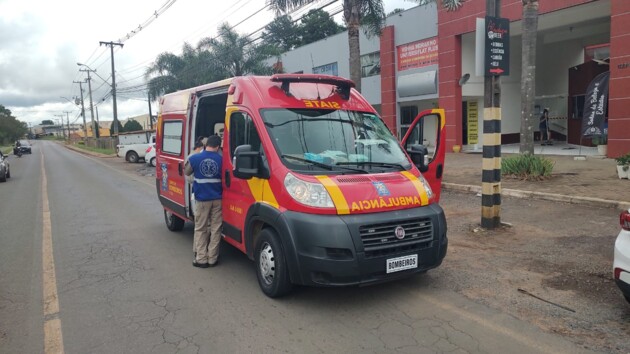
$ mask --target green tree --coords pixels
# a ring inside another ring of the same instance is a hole
[[[386,15],[386,17],[390,17],[389,16],[404,12],[405,10],[402,8],[397,8],[393,10]]]
[[[145,77],[148,81],[148,88],[151,99],[154,100],[161,95],[219,80],[227,77],[227,75],[217,64],[210,52],[196,49],[186,42],[183,46],[181,56],[176,55],[168,52],[161,53],[153,64],[149,67],[145,73]]]
[[[142,125],[138,122],[132,119],[130,119],[124,124],[124,128],[123,128],[125,132],[130,132],[143,130],[143,129]]]
[[[28,132],[28,127],[26,123],[18,120],[13,116],[11,111],[0,104],[0,145],[7,145],[24,136]]]
[[[301,41],[298,26],[294,24],[294,22],[289,15],[283,15],[277,17],[265,27],[262,35],[263,43],[270,46],[277,47],[282,52],[288,51],[300,45]]]
[[[124,132],[124,130],[123,126],[120,122],[120,120],[116,120],[116,121],[118,124],[118,131],[119,133]],[[110,125],[110,136],[114,136],[114,121],[112,121],[112,122]]]
[[[51,120],[43,120],[41,123],[41,125],[54,125],[55,123]]]
[[[273,71],[272,67],[266,64],[265,60],[271,57],[277,53],[275,48],[265,45],[256,45],[246,36],[239,35],[235,30],[230,27],[228,23],[222,23],[218,29],[218,36],[214,38],[207,37],[200,40],[197,46],[198,50],[209,50],[212,59],[222,72],[227,73],[227,77],[249,75],[270,75]]]
[[[338,25],[333,19],[328,12],[321,9],[313,9],[303,16],[298,27],[298,32],[301,38],[300,45],[305,45],[325,38],[341,32],[346,29],[342,26]]]
[[[350,74],[350,79],[355,82],[357,91],[361,91],[361,73],[360,56],[359,29],[362,25],[365,35],[380,35],[384,20],[383,0],[343,0],[343,8],[344,20],[348,30]],[[268,4],[277,11],[288,11],[313,2],[316,0],[267,0]]]

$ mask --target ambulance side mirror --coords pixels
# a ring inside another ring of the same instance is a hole
[[[251,151],[251,145],[241,145],[235,148],[234,155],[234,166],[233,174],[236,178],[243,179],[250,179],[255,176],[257,176],[259,171],[258,164],[260,157],[260,153],[257,151]]]
[[[428,149],[423,145],[417,144],[413,144],[407,152],[410,156],[415,166],[423,173],[428,171],[429,160]]]

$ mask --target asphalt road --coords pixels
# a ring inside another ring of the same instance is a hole
[[[161,207],[150,179],[126,173],[99,159],[84,156],[52,142],[41,142],[34,144],[33,154],[11,159],[12,179],[0,186],[0,353],[31,353],[52,352],[61,346],[66,353],[245,353],[249,352],[428,353],[450,352],[455,353],[574,353],[585,351],[561,337],[543,332],[533,325],[469,300],[437,284],[431,273],[396,282],[371,287],[334,289],[299,288],[283,299],[269,299],[259,290],[252,261],[227,245],[222,245],[220,267],[205,269],[192,268],[192,225],[187,225],[183,232],[173,233],[165,228]],[[47,232],[52,246],[54,272],[42,270],[48,262]],[[58,300],[59,310],[50,310],[49,301]],[[60,322],[60,332],[46,326]],[[50,209],[50,229],[47,225],[47,202]],[[57,297],[52,299],[50,293],[55,287]]]

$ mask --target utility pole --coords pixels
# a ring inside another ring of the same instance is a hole
[[[69,117],[69,113],[73,113],[70,111],[64,111],[62,112],[67,114],[66,115],[67,121],[66,119],[67,125],[68,135],[68,139],[70,139],[70,134]],[[62,117],[63,119],[63,116]]]
[[[63,114],[61,115],[55,115],[53,116],[60,117],[60,123],[61,121],[60,127],[62,131],[64,139],[65,141],[66,137],[66,132],[63,126]]]
[[[105,45],[110,47],[111,56],[111,60],[112,88],[113,107],[114,129],[114,135],[118,136],[118,123],[117,112],[116,91],[115,76],[114,53],[113,49],[115,45],[123,47],[123,43],[116,43],[111,41],[109,42],[100,41],[100,45]]]
[[[87,78],[89,94],[90,102],[91,121],[93,132],[93,137],[98,138],[99,138],[99,133],[98,129],[95,129],[94,112],[94,111],[91,86],[91,79],[90,72],[93,70],[87,69],[80,69],[79,71],[88,73],[87,74]]]
[[[73,81],[73,83],[78,83],[80,87],[81,99],[80,97],[81,105],[81,115],[83,119],[84,137],[84,141],[87,141],[87,127],[86,122],[84,105],[83,94],[82,83],[84,82],[78,81]]]
[[[153,130],[152,112],[151,107],[151,100],[150,93],[148,93],[148,101],[149,115],[150,129]]]
[[[95,106],[96,116],[97,128],[99,132],[99,138],[100,136],[100,124],[98,112],[98,106]]]
[[[500,100],[501,96],[500,83],[500,72],[496,75],[485,71],[484,86],[483,151],[482,174],[482,208],[481,227],[489,229],[493,229],[501,226],[501,111]],[[500,18],[501,9],[501,0],[486,0],[486,32],[488,32],[488,17]],[[488,56],[488,48],[485,48],[485,55]],[[486,46],[488,41],[486,38]]]

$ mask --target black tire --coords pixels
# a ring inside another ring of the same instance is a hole
[[[185,222],[186,221],[180,218],[176,215],[165,209],[164,211],[164,215],[167,228],[171,231],[180,231],[183,229]]]
[[[256,243],[255,252],[255,259],[256,273],[261,290],[269,297],[274,298],[282,296],[288,293],[292,289],[286,259],[282,245],[279,238],[276,233],[269,229],[263,229],[259,235]]]
[[[154,157],[150,159],[150,164],[152,167],[156,167],[156,158]]]
[[[6,174],[6,178],[10,178],[11,177],[10,172],[10,170],[7,170]]]
[[[134,151],[129,151],[126,156],[126,160],[131,163],[137,163],[139,160],[139,158],[138,154]]]
[[[6,182],[7,179],[6,174],[4,174],[0,176],[0,182]]]

